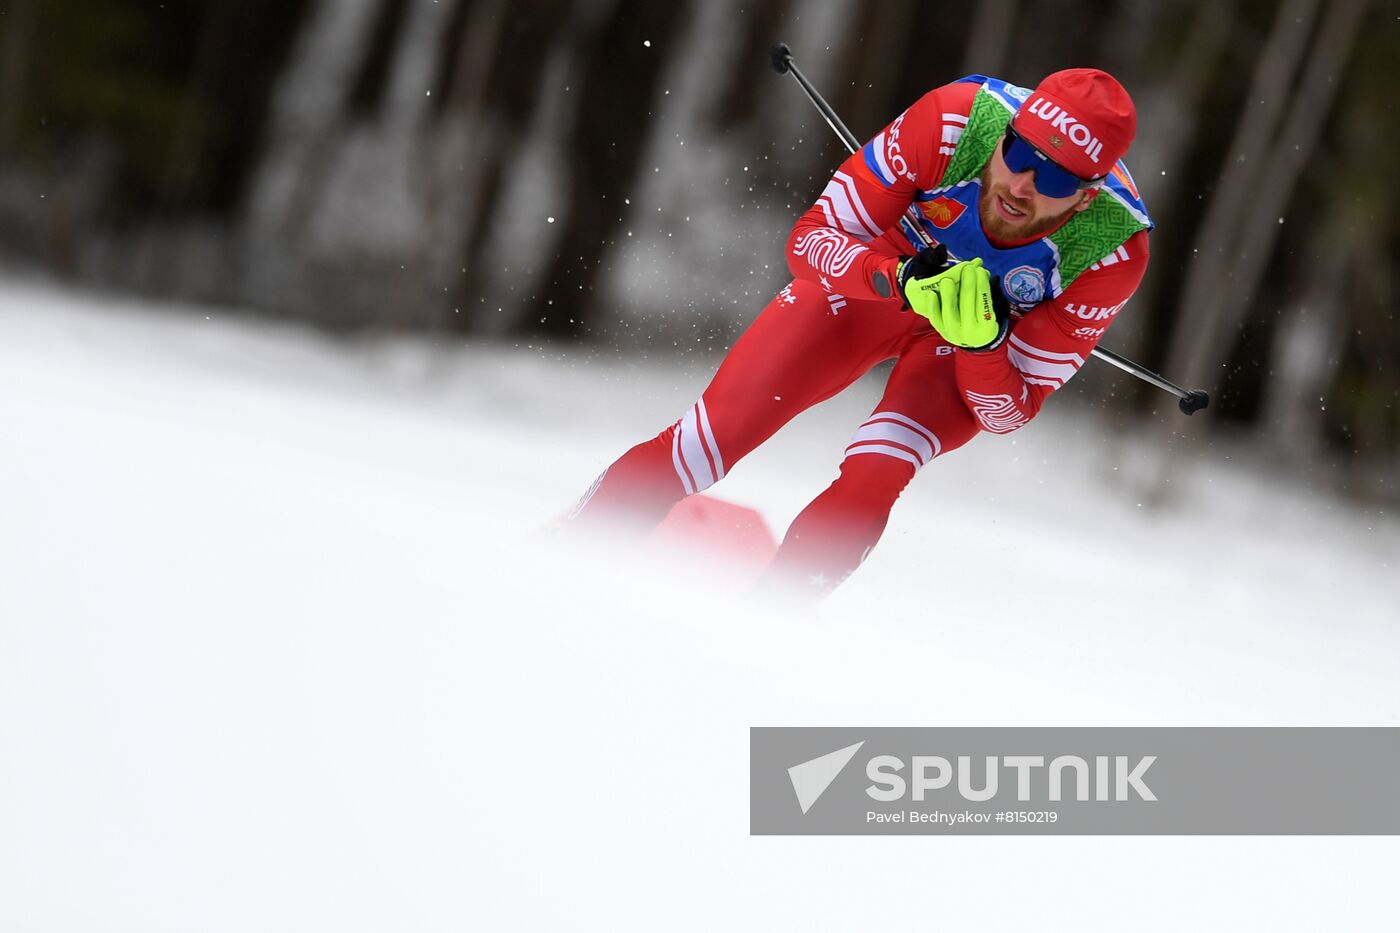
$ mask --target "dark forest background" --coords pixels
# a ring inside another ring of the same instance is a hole
[[[1361,498],[1400,499],[1400,334],[1394,314],[1400,235],[1400,3],[1378,0],[1168,0],[1118,3],[793,0],[512,0],[0,0],[0,262],[93,287],[159,298],[214,302],[353,334],[415,331],[493,340],[583,341],[612,353],[718,352],[786,280],[781,244],[792,221],[813,199],[844,153],[792,84],[769,70],[767,47],[782,39],[859,137],[869,137],[928,88],[976,71],[1030,85],[1055,68],[1095,65],[1115,73],[1136,98],[1140,131],[1128,161],[1157,223],[1149,278],[1104,342],[1182,384],[1211,389],[1215,403],[1185,427],[1170,398],[1094,364],[1063,393],[1103,409],[1115,425],[1154,424],[1171,458],[1220,429],[1251,434],[1270,464]]]

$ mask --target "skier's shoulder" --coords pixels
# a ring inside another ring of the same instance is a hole
[[[1090,266],[1061,292],[1057,299],[1064,305],[1076,304],[1094,309],[1112,308],[1113,312],[1131,297],[1144,277],[1150,255],[1148,230],[1139,230],[1111,252]]]
[[[935,87],[924,94],[906,111],[906,117],[913,117],[917,122],[933,128],[949,125],[966,126],[979,85],[963,80]]]
[[[1139,279],[1149,260],[1149,229],[1141,229],[1136,232],[1108,255],[1091,265],[1087,271],[1107,273],[1113,269],[1120,277],[1127,277],[1136,274]]]
[[[962,79],[933,89],[937,95],[941,105],[948,114],[966,118],[971,112],[976,95],[981,86],[976,80]]]

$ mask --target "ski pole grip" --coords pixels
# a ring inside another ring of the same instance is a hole
[[[773,69],[779,74],[784,74],[788,72],[790,63],[792,59],[792,54],[790,48],[784,43],[779,43],[771,48],[770,53],[770,58]]]
[[[1210,401],[1208,393],[1203,390],[1188,390],[1179,400],[1179,407],[1183,414],[1190,415],[1207,407]]]

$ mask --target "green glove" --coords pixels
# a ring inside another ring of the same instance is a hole
[[[925,277],[904,274],[907,266],[917,260],[908,260],[901,265],[899,277],[906,302],[914,312],[926,318],[947,342],[961,348],[975,351],[990,350],[999,345],[1006,336],[1009,315],[1005,312],[980,257],[951,266],[942,272]]]

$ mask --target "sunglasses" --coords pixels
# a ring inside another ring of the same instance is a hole
[[[1014,175],[1029,170],[1034,171],[1034,186],[1040,194],[1053,198],[1062,198],[1070,196],[1079,191],[1099,185],[1103,179],[1083,179],[1069,172],[1058,165],[1036,147],[1019,135],[1012,127],[1008,126],[1002,145],[1003,160]]]

